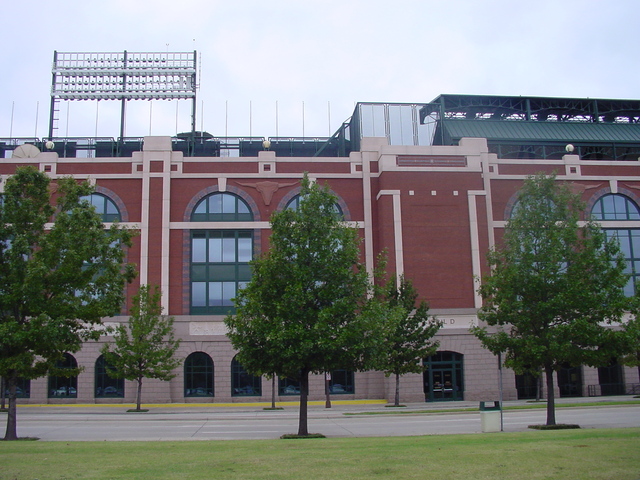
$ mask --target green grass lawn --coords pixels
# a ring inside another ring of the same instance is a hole
[[[149,442],[0,442],[0,480],[120,479],[217,479],[373,479],[419,479],[423,480],[492,479],[508,480],[573,479],[640,480],[640,428],[623,429],[601,429],[434,436],[290,440]]]
[[[478,412],[478,407],[466,407],[454,408],[410,409],[406,410],[390,408],[382,411],[348,412],[343,414],[349,416],[368,415],[406,415],[442,413],[463,412]],[[595,406],[617,406],[640,405],[640,400],[627,400],[623,401],[603,401],[587,402],[565,403],[555,403],[556,409],[561,408],[579,408],[586,407],[591,408]],[[503,406],[503,410],[517,410],[540,409],[546,409],[547,405],[546,402],[533,402],[520,405]]]

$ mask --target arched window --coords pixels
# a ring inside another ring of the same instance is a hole
[[[50,376],[48,384],[48,394],[49,398],[77,398],[77,375],[67,376],[60,376]],[[56,362],[56,368],[62,370],[72,370],[78,368],[77,361],[72,355],[65,353],[63,359]]]
[[[519,209],[524,208],[523,203],[518,199],[516,199],[515,202],[507,206],[507,214],[508,212],[507,219],[512,218],[517,213]],[[547,198],[546,203],[549,211],[555,208],[555,203],[548,199]],[[527,209],[536,208],[538,207],[535,205],[526,205]]]
[[[251,375],[247,373],[242,365],[234,357],[231,364],[232,379],[232,396],[261,396],[261,377]]]
[[[300,204],[302,198],[301,195],[296,195],[286,204],[285,209],[289,209],[296,210],[299,208]],[[345,216],[339,204],[335,203],[333,207],[335,213],[341,217]]]
[[[194,352],[186,358],[184,366],[184,397],[214,397],[214,365],[213,361],[209,355],[203,352]]]
[[[18,377],[16,384],[16,398],[30,398],[30,380],[22,377]],[[5,379],[4,383],[5,389],[5,396],[9,396],[9,389],[8,380]]]
[[[103,355],[102,355],[96,360],[95,367],[95,398],[120,398],[124,397],[124,379],[116,379],[108,375],[107,371],[113,371],[113,367],[107,363]]]
[[[432,356],[425,359],[423,364],[427,367],[423,375],[424,379],[426,401],[440,401],[463,400],[464,385],[463,376],[463,355],[457,352],[445,351],[441,351]]]
[[[190,267],[191,293],[190,314],[225,314],[232,313],[234,309],[233,299],[237,293],[251,278],[249,263],[253,256],[253,231],[241,229],[221,229],[217,230],[191,230],[191,258]],[[220,221],[229,222],[254,220],[246,202],[238,196],[227,193],[214,193],[201,200],[196,206],[191,216],[192,221]]]
[[[557,374],[557,379],[559,391],[561,397],[582,397],[582,367],[578,366],[573,366],[568,363],[563,363]]]
[[[88,201],[95,207],[96,211],[101,217],[103,222],[107,223],[112,222],[121,221],[121,216],[119,210],[115,203],[111,199],[104,195],[98,193],[94,193],[88,196],[82,197],[83,199]]]
[[[534,376],[531,372],[527,372],[523,374],[515,374],[515,384],[517,392],[517,399],[533,399],[537,397],[538,383],[539,377]]]
[[[329,389],[331,394],[354,394],[354,375],[353,371],[345,370],[335,370],[331,372],[331,378],[329,384]]]
[[[640,220],[640,212],[637,205],[631,199],[624,195],[616,194],[609,194],[599,198],[594,205],[591,213],[593,218],[597,220]]]
[[[253,221],[253,216],[248,205],[243,199],[236,195],[229,193],[214,193],[202,199],[196,205],[191,216],[191,221],[197,222],[200,221],[216,221],[220,222],[229,221]]]
[[[634,295],[636,286],[640,280],[640,228],[611,228],[607,227],[607,221],[636,221],[640,220],[640,211],[636,203],[627,196],[619,194],[609,194],[601,197],[596,201],[592,209],[591,214],[593,219],[600,221],[604,231],[609,239],[616,238],[619,242],[627,263],[627,267],[625,271],[631,277],[625,288],[625,294],[630,297]]]
[[[278,387],[279,395],[300,395],[300,381],[289,378],[278,378]]]
[[[598,377],[600,390],[600,394],[604,396],[611,395],[625,395],[625,384],[624,384],[622,367],[615,358],[612,358],[607,366],[598,367]]]

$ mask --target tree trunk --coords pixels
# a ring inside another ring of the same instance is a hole
[[[545,366],[545,370],[547,391],[547,420],[546,425],[556,425],[555,412],[555,397],[554,390],[553,369],[549,366]]]
[[[277,375],[273,374],[272,379],[272,383],[271,402],[271,408],[274,409],[276,408],[275,399],[276,380],[276,376]]]
[[[143,377],[139,376],[137,380],[138,385],[137,386],[137,391],[136,408],[139,412],[141,409],[141,399],[142,385]]]
[[[8,390],[9,388],[8,405],[9,405],[6,429],[4,440],[8,441],[11,440],[17,440],[17,415],[16,398],[17,376],[15,373],[10,373],[6,380],[8,380]]]
[[[325,388],[325,408],[331,408],[330,389],[330,380],[326,372],[325,373],[325,382],[324,380]]]
[[[399,398],[400,386],[400,376],[397,372],[395,375],[395,395],[394,406],[399,408],[400,404]]]
[[[1,402],[0,409],[4,411],[6,408],[6,384],[5,379],[4,377],[0,377],[0,396]],[[640,366],[639,369],[640,371]]]
[[[304,436],[308,435],[308,402],[309,380],[309,370],[305,368],[301,369],[300,384],[300,404],[299,421],[298,436]]]

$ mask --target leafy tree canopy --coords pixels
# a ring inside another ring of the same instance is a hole
[[[390,314],[387,318],[388,323],[388,332],[384,339],[385,344],[378,368],[385,372],[386,376],[396,375],[395,405],[399,406],[399,376],[409,373],[421,373],[425,369],[423,360],[436,352],[439,343],[433,339],[441,327],[441,322],[429,314],[429,306],[424,300],[417,304],[418,294],[410,280],[401,275],[399,284],[394,276],[384,287],[382,292],[384,299],[390,308]]]
[[[625,262],[616,241],[608,241],[597,223],[588,219],[582,224],[578,223],[584,206],[568,185],[559,185],[554,176],[537,175],[526,180],[520,193],[518,202],[506,226],[502,245],[490,253],[488,259],[493,272],[483,280],[479,291],[485,302],[479,313],[479,318],[494,329],[480,327],[473,330],[485,347],[494,353],[506,352],[505,364],[519,373],[543,369],[546,373],[549,399],[548,424],[556,423],[553,413],[553,372],[566,363],[573,365],[603,365],[619,353],[622,337],[619,331],[606,325],[620,320],[630,303],[622,291],[628,277],[624,274]]]
[[[147,285],[141,285],[137,294],[133,299],[131,315],[127,324],[119,324],[114,334],[114,344],[105,344],[102,350],[106,360],[114,369],[108,371],[109,375],[115,378],[121,378],[138,381],[137,408],[140,411],[142,382],[143,378],[154,378],[166,381],[170,380],[177,375],[172,371],[181,363],[174,356],[180,342],[175,340],[173,326],[174,318],[162,316],[162,308],[160,303],[161,293],[158,287],[151,288]]]
[[[305,175],[302,184],[300,207],[276,213],[271,218],[270,250],[252,262],[252,279],[236,298],[237,313],[226,318],[230,340],[238,352],[238,360],[251,374],[276,374],[282,377],[296,378],[301,380],[301,420],[306,407],[307,382],[309,373],[320,373],[337,369],[361,370],[372,366],[380,347],[386,307],[380,302],[367,300],[370,284],[367,273],[360,261],[360,239],[356,230],[345,224],[334,207],[336,199],[327,188],[311,184]],[[306,433],[306,419],[298,433]]]
[[[395,374],[402,375],[408,373],[420,373],[425,370],[422,364],[423,359],[435,353],[439,342],[432,340],[441,327],[441,322],[429,314],[429,306],[424,300],[417,304],[418,294],[410,280],[401,275],[399,284],[394,277],[384,288],[385,299],[391,308],[399,307],[401,314],[392,316],[389,334],[385,339],[386,346],[380,367],[387,375]]]
[[[43,173],[31,167],[19,167],[7,181],[0,206],[0,374],[8,380],[10,413],[6,438],[15,439],[15,383],[18,377],[31,379],[43,376],[54,370],[56,361],[62,360],[64,352],[78,352],[84,339],[99,338],[100,330],[91,327],[105,317],[119,313],[124,302],[124,286],[136,276],[133,266],[124,264],[125,254],[123,247],[130,245],[132,233],[115,225],[106,231],[94,208],[83,197],[92,193],[92,187],[69,178],[60,178],[54,183]]]

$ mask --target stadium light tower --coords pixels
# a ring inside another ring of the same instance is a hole
[[[52,75],[51,101],[49,130],[49,140],[53,139],[57,124],[58,102],[62,100],[121,100],[121,112],[120,138],[124,137],[126,105],[128,100],[181,99],[192,99],[191,128],[194,133],[196,124],[196,52],[168,52],[162,53],[118,52],[114,53],[80,52],[54,52]]]

